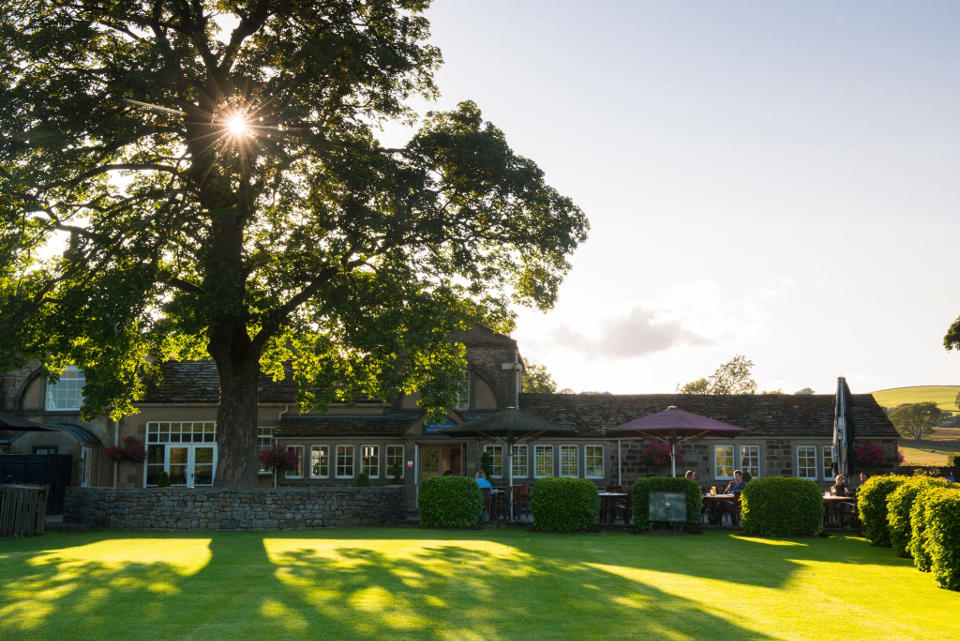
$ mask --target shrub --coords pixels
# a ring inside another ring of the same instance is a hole
[[[865,536],[875,545],[890,546],[890,535],[887,511],[887,496],[910,477],[905,476],[885,475],[872,477],[863,482],[857,493],[859,518],[863,524]]]
[[[461,528],[472,527],[476,525],[482,510],[482,494],[475,480],[467,477],[449,476],[447,477],[433,477],[422,480],[418,493],[418,512],[420,524],[426,527],[454,527]]]
[[[741,515],[742,531],[746,534],[779,537],[809,536],[820,532],[822,528],[824,508],[821,490],[815,482],[803,479],[775,477],[753,478],[745,487],[741,495]]]
[[[170,477],[166,471],[161,471],[158,477],[157,482],[157,487],[170,487],[171,485]]]
[[[926,476],[913,476],[902,483],[887,496],[887,518],[889,529],[889,536],[891,547],[898,556],[909,557],[907,547],[912,537],[911,511],[915,498],[920,491],[929,487],[941,487],[949,485],[947,481]]]
[[[355,480],[355,487],[371,487],[372,483],[368,472],[364,471],[359,474]]]
[[[923,548],[930,560],[930,569],[939,587],[960,591],[960,490],[953,487],[944,488],[933,488],[925,491],[925,512],[926,522],[923,532]]]
[[[952,454],[948,455],[947,460],[947,464],[949,467],[960,468],[960,453],[956,454]]]
[[[544,478],[537,481],[532,490],[531,503],[535,529],[545,531],[573,532],[591,527],[598,517],[600,503],[597,488],[591,481],[585,479],[563,478]]]
[[[691,479],[683,478],[656,477],[639,478],[634,484],[631,497],[633,517],[634,522],[638,528],[649,529],[649,495],[650,491],[682,492],[686,494],[686,523],[699,524],[702,508],[702,495],[698,484]]]
[[[862,442],[854,445],[855,463],[859,466],[879,466],[885,464],[885,451],[882,446],[871,442]]]
[[[910,513],[911,531],[911,537],[906,547],[907,553],[913,557],[915,567],[919,570],[925,572],[930,572],[931,560],[924,546],[926,540],[925,531],[927,523],[927,507],[928,501],[935,493],[938,488],[934,486],[923,488],[916,495],[912,504]]]

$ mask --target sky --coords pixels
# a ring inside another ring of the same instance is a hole
[[[436,77],[442,96],[433,108],[450,108],[463,99],[474,100],[518,153],[538,162],[550,184],[581,206],[592,224],[589,238],[575,253],[556,305],[551,311],[519,310],[515,337],[525,361],[546,366],[561,389],[617,393],[664,393],[711,372],[738,353],[754,361],[754,377],[762,390],[835,392],[837,376],[845,376],[854,394],[907,385],[960,384],[960,353],[943,349],[942,336],[960,312],[958,261],[960,190],[960,2],[678,2],[527,0],[436,0],[427,14],[445,62]]]

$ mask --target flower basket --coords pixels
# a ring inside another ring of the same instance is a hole
[[[886,464],[886,452],[880,445],[870,442],[863,442],[855,445],[854,449],[855,465],[861,469],[876,469],[882,467]]]
[[[671,464],[671,447],[669,443],[662,441],[648,441],[645,445],[641,455],[642,460],[647,466],[652,468],[663,467],[669,467]],[[676,456],[676,462],[678,466],[683,463],[683,459],[682,452],[677,447]]]
[[[299,458],[296,451],[280,445],[273,445],[260,452],[258,456],[260,463],[265,467],[272,468],[274,477],[274,486],[276,487],[280,472],[297,471],[300,463]]]
[[[146,451],[143,442],[133,436],[125,436],[121,438],[122,445],[118,446],[109,446],[106,450],[107,455],[114,460],[119,462],[126,460],[135,463],[142,462],[146,457]]]

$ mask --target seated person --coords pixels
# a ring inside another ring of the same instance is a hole
[[[734,470],[734,479],[729,482],[725,490],[724,494],[730,494],[738,492],[742,492],[746,484],[743,478],[741,470]]]
[[[697,480],[697,476],[695,471],[693,470],[687,470],[684,476],[686,479],[690,479],[695,481]]]
[[[845,483],[846,480],[843,474],[838,474],[835,478],[835,484],[831,487],[829,491],[832,496],[845,497],[851,496],[851,492]]]
[[[476,473],[475,478],[478,486],[482,489],[492,489],[492,485],[486,476],[486,475],[482,469]]]

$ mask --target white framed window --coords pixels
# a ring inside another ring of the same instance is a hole
[[[514,478],[523,477],[529,477],[529,470],[528,445],[513,445],[511,455],[512,474]]]
[[[503,466],[503,446],[498,444],[489,444],[484,446],[483,452],[489,452],[491,457],[490,476],[494,478],[502,478],[504,469]]]
[[[257,431],[257,446],[258,462],[260,453],[270,447],[273,443],[273,427],[262,427],[258,426]],[[260,474],[271,474],[273,470],[260,462],[258,472]]]
[[[151,421],[146,423],[146,442],[147,458],[144,467],[144,486],[156,486],[162,472],[167,472],[171,486],[192,487],[213,485],[218,455],[216,440],[216,423],[212,421]]]
[[[589,479],[599,479],[604,477],[604,472],[603,445],[584,445],[585,467],[585,477]]]
[[[385,461],[386,465],[386,474],[391,477],[396,475],[400,478],[404,478],[404,445],[400,444],[388,444],[386,447],[386,457]]]
[[[578,445],[559,445],[559,466],[560,476],[565,477],[579,477],[579,472],[578,458],[579,450]]]
[[[336,469],[335,474],[336,478],[353,478],[354,474],[354,445],[336,445]]]
[[[553,445],[534,445],[534,474],[535,478],[549,477],[554,476]]]
[[[310,478],[325,478],[329,477],[330,471],[330,453],[328,445],[312,445],[310,457]]]
[[[834,480],[833,467],[833,447],[832,446],[823,446],[822,451],[823,480]]]
[[[79,410],[83,400],[83,389],[85,382],[84,372],[74,365],[70,365],[62,372],[58,381],[53,383],[47,381],[45,396],[45,409],[49,411],[56,411]]]
[[[292,444],[285,446],[288,452],[293,451],[296,455],[296,461],[294,469],[285,471],[284,476],[287,479],[300,479],[304,478],[304,458],[305,446],[298,444]]]
[[[740,459],[740,469],[745,474],[749,473],[752,478],[760,477],[760,447],[756,445],[743,445],[740,449],[741,454]]]
[[[458,392],[454,408],[459,411],[467,411],[470,407],[470,387],[471,379],[469,371],[464,374],[460,389]]]
[[[817,480],[818,476],[817,471],[817,462],[816,447],[811,445],[801,445],[796,447],[797,467],[797,476],[804,479]]]
[[[366,472],[369,478],[377,480],[380,476],[380,449],[379,445],[361,445],[361,472]]]
[[[734,470],[734,445],[715,445],[714,450],[714,479],[732,479]]]

